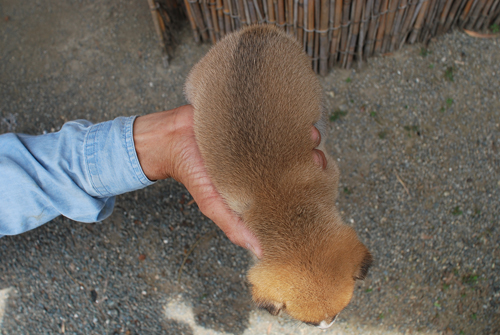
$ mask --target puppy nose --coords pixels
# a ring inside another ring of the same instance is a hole
[[[336,321],[337,315],[336,315],[331,318],[321,321],[317,327],[321,329],[326,329],[332,326],[335,321]]]

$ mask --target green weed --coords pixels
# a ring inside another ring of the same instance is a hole
[[[347,111],[337,110],[330,115],[329,119],[331,122],[335,122],[336,121],[342,117],[346,116],[348,113]]]
[[[416,125],[411,125],[413,126],[407,125],[403,127],[407,132],[407,136],[410,137],[412,137],[412,134],[416,134],[417,136],[421,136],[420,135],[419,127]]]
[[[419,129],[418,126],[415,125],[411,126],[408,125],[404,126],[404,129],[409,132],[411,131],[418,132]]]
[[[454,68],[452,67],[448,67],[445,71],[444,75],[446,80],[453,82],[454,82]]]
[[[469,274],[471,275],[466,275],[462,277],[462,283],[465,284],[473,286],[474,285],[478,282],[479,277],[478,276],[474,274]]]
[[[422,47],[420,50],[420,54],[422,57],[426,57],[433,52],[430,51],[426,48]]]
[[[457,216],[462,215],[463,213],[462,209],[461,211],[460,208],[461,207],[457,206],[456,207],[455,206],[451,212],[452,215]]]

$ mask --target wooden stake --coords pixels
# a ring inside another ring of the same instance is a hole
[[[346,54],[348,46],[349,29],[352,23],[349,19],[350,19],[351,15],[350,10],[351,12],[351,0],[343,0],[343,6],[342,23],[340,41],[340,63],[345,67],[346,58]]]
[[[481,12],[481,14],[479,18],[474,27],[477,30],[481,30],[485,21],[488,19],[488,13],[489,11],[492,7],[495,1],[493,0],[488,0],[485,6]]]
[[[311,0],[304,0],[304,35],[302,43],[303,45],[303,49],[307,54],[307,45],[308,31],[307,33],[308,27],[308,13],[309,1]]]
[[[395,48],[397,48],[400,36],[402,29],[402,20],[406,10],[407,12],[407,0],[401,0],[399,7],[397,10],[394,20],[393,26],[391,30],[391,38],[390,45],[388,48],[388,52],[393,52]]]
[[[257,16],[258,22],[259,24],[263,24],[265,19],[265,14],[263,14],[262,8],[257,1],[258,0],[253,0],[254,2],[254,6]]]
[[[267,5],[268,19],[268,23],[272,24],[276,24],[275,17],[274,5],[273,0],[267,0]]]
[[[219,25],[216,8],[216,0],[206,0],[208,1],[212,1],[208,3],[210,10],[211,14],[211,18],[214,31],[214,34],[216,42],[220,40],[221,36],[220,35],[220,30]]]
[[[441,3],[436,1],[432,1],[429,6],[427,15],[426,16],[424,20],[424,22],[420,35],[420,41],[424,43],[425,45],[432,35],[433,27],[434,22],[435,24],[439,23],[434,18],[436,17],[438,10],[439,7]]]
[[[416,0],[410,0],[410,1],[407,5],[407,9],[404,13],[402,18],[401,19],[401,27],[397,34],[396,43],[394,46],[395,49],[399,49],[403,45],[407,38],[409,33],[411,24],[413,23],[412,19],[413,19],[416,6],[417,2]]]
[[[439,23],[437,31],[437,34],[441,34],[443,32],[446,22],[447,17],[448,19],[449,12],[452,6],[453,2],[453,0],[447,0],[447,1],[440,16]],[[454,1],[457,3],[459,3],[459,1]]]
[[[240,29],[244,27],[243,26],[241,15],[238,9],[238,0],[229,0],[230,11],[230,15],[232,22],[234,32]]]
[[[478,0],[476,3],[476,5],[472,11],[472,12],[468,21],[465,27],[465,29],[472,30],[479,16],[481,11],[484,7],[486,4],[486,0]]]
[[[450,10],[446,19],[446,21],[443,28],[442,27],[441,33],[443,33],[447,32],[450,28],[452,26],[453,22],[457,20],[459,16],[457,13],[459,13],[459,9],[463,8],[464,7],[467,0],[455,0]]]
[[[314,10],[315,10],[314,17],[314,28],[313,37],[314,42],[313,61],[313,68],[314,72],[318,74],[319,72],[319,33],[318,33],[320,25],[320,0],[313,0],[315,1]]]
[[[250,18],[250,22],[251,24],[255,24],[259,21],[257,21],[257,16],[256,11],[254,7],[253,0],[249,0],[246,2],[246,6],[248,9],[249,16]]]
[[[387,15],[383,41],[382,48],[382,53],[388,52],[389,50],[391,38],[391,31],[393,27],[394,19],[396,14],[397,8],[399,4],[399,0],[391,0],[390,2],[389,11]]]
[[[388,10],[388,0],[382,0],[381,15],[380,13],[379,21],[380,21],[376,37],[375,45],[374,54],[378,54],[381,53],[383,44],[383,38],[385,30],[386,20],[386,13]]]
[[[320,36],[319,38],[320,42],[319,65],[319,71],[322,76],[326,75],[328,71],[328,27],[330,12],[329,4],[329,0],[321,0],[320,10],[321,12],[319,28],[320,32]]]
[[[308,0],[308,4],[307,11],[308,9],[307,18],[307,30],[308,28],[307,37],[307,53],[310,57],[312,62],[312,60],[314,55],[314,30],[315,4],[315,0]]]
[[[476,0],[469,0],[465,6],[461,16],[460,19],[460,26],[462,29],[467,21],[468,17],[468,16],[472,7]]]
[[[284,0],[277,0],[278,6],[278,27],[283,30],[285,30],[285,7]]]
[[[210,38],[213,44],[217,43],[216,42],[215,33],[214,35],[214,30],[211,19],[210,12],[208,9],[207,2],[209,0],[202,0],[202,5],[203,11],[205,15],[205,19]]]
[[[222,0],[216,0],[216,9],[218,18],[218,22],[220,34],[220,38],[224,37],[226,30],[225,32],[224,18],[223,5]]]
[[[379,12],[381,4],[381,0],[375,0],[372,11],[370,15],[370,22],[368,26],[367,35],[367,39],[364,47],[364,51],[365,57],[371,56],[374,50],[375,42],[379,18]]]
[[[425,17],[426,11],[427,13],[427,8],[429,4],[429,0],[422,2],[422,6],[419,13],[418,14],[415,24],[410,36],[409,41],[410,44],[413,44],[416,40],[420,32],[421,26],[422,28],[422,23]]]
[[[301,45],[303,45],[304,35],[304,0],[299,0],[298,3],[297,25],[297,39]]]
[[[203,41],[207,41],[209,37],[208,36],[207,30],[205,26],[204,22],[199,5],[198,1],[194,0],[188,0],[189,4],[191,5],[191,9],[196,23],[196,26],[199,28]]]
[[[354,9],[353,7],[354,14],[352,18],[353,22],[352,23],[352,33],[350,39],[347,60],[346,68],[350,68],[352,63],[355,52],[356,44],[358,38],[360,27],[360,23],[362,16],[363,4],[363,0],[357,0],[353,3]]]
[[[249,21],[247,11],[246,9],[244,0],[237,0],[236,2],[237,14],[241,23],[242,27],[240,28],[242,28],[246,27],[249,23],[250,19]]]
[[[233,30],[231,15],[230,6],[230,0],[223,0],[223,7],[224,21],[225,33],[228,34],[232,32]]]
[[[334,23],[331,42],[330,51],[329,68],[333,67],[337,62],[338,58],[338,50],[340,39],[341,29],[343,0],[335,0]]]
[[[372,12],[373,0],[368,0],[363,10],[362,21],[360,25],[360,33],[358,43],[358,57],[357,55],[358,63],[358,68],[362,68],[363,56],[364,58],[363,51],[365,43],[365,38],[367,31],[369,21],[371,12]]]
[[[486,18],[485,26],[483,29],[489,28],[489,27],[493,22],[494,16],[495,18],[497,14],[500,19],[500,0],[496,0],[495,4],[492,7],[489,14],[487,20]],[[498,13],[496,13],[497,8],[498,6]]]
[[[159,19],[161,19],[157,10],[155,4],[153,0],[148,0],[148,4],[150,9],[153,21],[153,22],[157,36],[158,42],[162,51],[166,53],[167,52],[161,26],[165,27],[163,26],[165,25],[160,25]]]
[[[193,32],[194,39],[196,43],[200,43],[200,38],[194,18],[192,12],[191,7],[188,0],[184,0],[186,11],[188,13],[186,13],[190,22],[191,27]]]
[[[294,25],[294,0],[286,0],[285,15],[286,13],[286,23],[287,25],[286,30],[288,34],[294,35],[295,34]]]

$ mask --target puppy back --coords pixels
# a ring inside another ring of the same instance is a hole
[[[318,81],[310,67],[310,62],[298,43],[289,35],[271,26],[253,26],[230,35],[213,47],[209,52],[191,71],[186,84],[186,96],[195,109],[195,133],[199,147],[209,173],[217,188],[227,197],[232,193],[245,193],[249,196],[279,184],[285,172],[296,169],[299,164],[310,164],[312,144],[310,136],[311,126],[321,118],[322,91]]]

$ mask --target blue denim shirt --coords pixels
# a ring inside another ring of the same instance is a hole
[[[0,236],[19,234],[37,227],[60,215],[65,216],[76,221],[87,222],[101,221],[110,215],[113,209],[116,195],[143,188],[154,183],[145,176],[138,160],[133,140],[133,124],[136,117],[120,117],[115,120],[93,125],[89,121],[81,120],[66,123],[59,132],[37,136],[9,133],[0,135]]]

